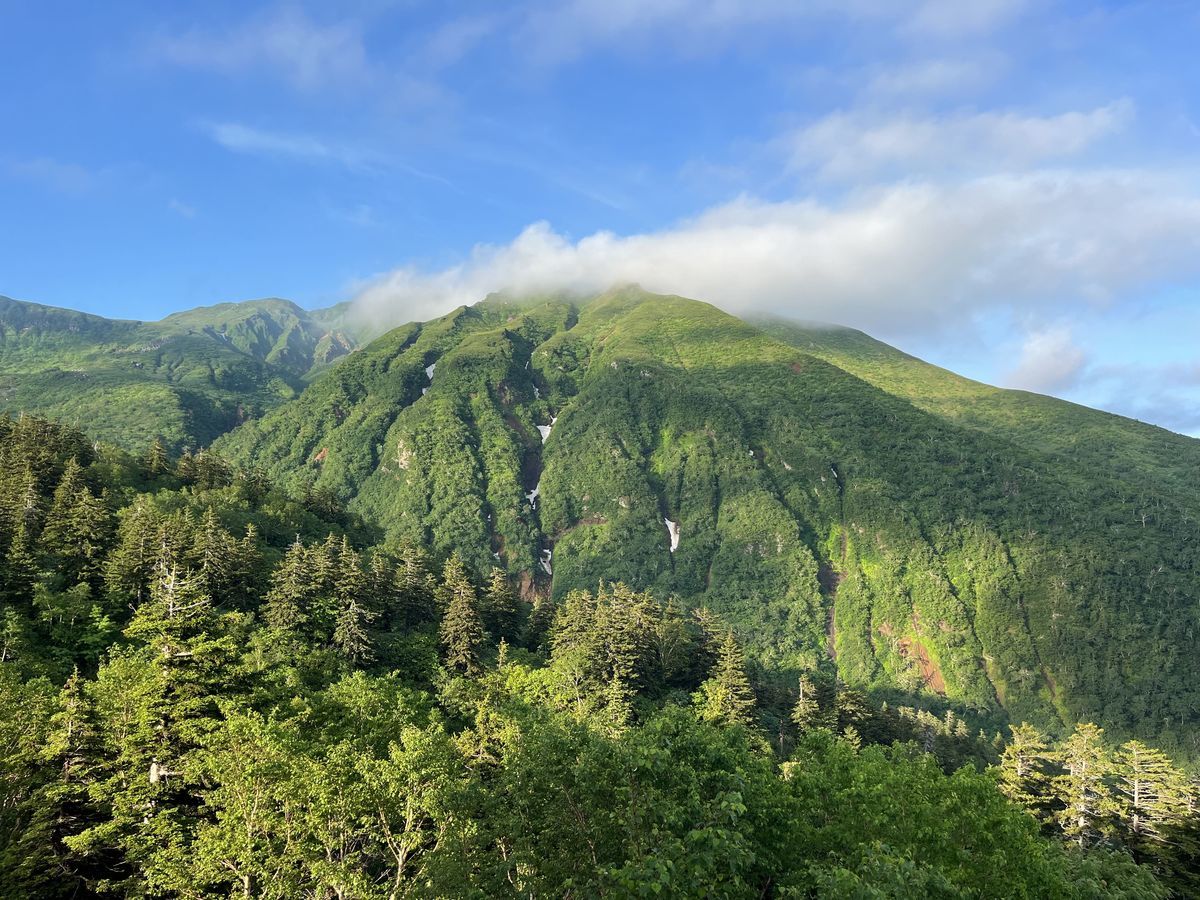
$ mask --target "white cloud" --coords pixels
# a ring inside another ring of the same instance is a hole
[[[970,170],[975,171],[1026,167],[1040,162],[1077,155],[1101,139],[1122,129],[1133,116],[1133,104],[1125,99],[1086,112],[1072,111],[1052,116],[1035,116],[1006,112],[988,112],[939,116],[905,116],[880,118],[868,112],[839,112],[828,116],[783,138],[780,145],[789,153],[792,166],[799,170],[815,170],[823,177],[840,180],[887,175]]]
[[[193,219],[196,215],[196,208],[184,203],[176,198],[169,199],[167,206],[169,210],[186,219]]]
[[[865,88],[870,97],[892,101],[898,98],[946,96],[968,93],[993,80],[1007,65],[1005,58],[997,53],[978,52],[970,58],[930,58],[887,66],[875,71]]]
[[[1019,17],[1029,5],[1027,0],[923,0],[915,5],[907,24],[912,31],[927,35],[951,38],[987,33],[1006,25]]]
[[[1058,393],[1076,386],[1083,375],[1088,361],[1086,353],[1076,345],[1068,328],[1060,326],[1034,332],[1026,337],[1017,363],[1004,379],[1004,384],[1010,387],[1042,393]]]
[[[407,267],[382,275],[358,291],[362,309],[388,321],[430,317],[500,289],[528,292],[553,289],[600,290],[618,282],[638,282],[650,290],[681,294],[713,302],[733,312],[762,311],[842,323],[876,331],[925,333],[996,308],[1030,314],[1061,311],[1064,304],[1103,304],[1180,279],[1200,276],[1200,196],[1185,183],[1138,171],[1047,172],[980,178],[960,184],[905,184],[857,194],[833,204],[808,199],[774,203],[744,197],[667,230],[624,236],[602,231],[573,242],[544,223],[532,225],[506,246],[479,246],[464,263],[435,273]]]
[[[234,74],[255,70],[273,72],[299,88],[310,89],[334,83],[359,83],[369,79],[371,71],[359,26],[353,22],[342,21],[327,25],[318,24],[297,9],[286,8],[253,19],[221,32],[190,31],[179,35],[158,37],[150,46],[151,58],[184,67]]]
[[[437,183],[458,190],[450,180],[407,163],[393,155],[386,155],[352,144],[329,141],[312,135],[268,130],[236,123],[203,123],[202,127],[217,144],[232,152],[277,159],[282,158],[310,164],[332,164],[340,166],[358,174],[373,175],[388,171]]]
[[[59,192],[70,194],[83,194],[95,188],[112,174],[111,170],[94,170],[76,163],[63,161],[47,157],[38,157],[23,159],[0,159],[0,170],[10,177],[18,180],[35,182]]]
[[[371,160],[370,154],[349,146],[330,143],[310,135],[271,131],[236,123],[210,123],[205,126],[212,139],[225,148],[234,152],[273,157],[285,157],[310,162],[334,162],[353,169],[365,167]]]
[[[753,0],[570,0],[546,0],[529,4],[518,30],[520,43],[544,61],[557,62],[573,59],[592,48],[652,41],[657,50],[666,42],[688,52],[729,44],[750,29],[804,29],[812,32],[835,21],[886,27],[899,34],[922,38],[955,38],[986,34],[1017,18],[1026,8],[1026,0]]]

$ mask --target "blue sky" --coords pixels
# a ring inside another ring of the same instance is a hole
[[[1200,434],[1200,63],[1200,8],[1194,2],[1088,3],[1017,0],[523,0],[507,4],[370,0],[320,4],[0,2],[0,294],[122,317],[153,318],[197,304],[280,295],[311,307],[356,298],[365,311],[392,319],[423,318],[497,288],[596,287],[622,280],[711,300],[733,312],[776,312],[855,325],[941,364],[988,381],[1047,392]]]

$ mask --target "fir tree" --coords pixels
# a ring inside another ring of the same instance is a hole
[[[196,481],[197,475],[197,467],[196,458],[189,449],[185,449],[179,458],[176,464],[175,471],[176,476],[185,484],[192,484]]]
[[[154,442],[142,457],[141,462],[142,470],[148,478],[153,479],[169,473],[171,468],[170,460],[166,447],[161,438],[156,438]]]
[[[1121,746],[1115,755],[1116,790],[1119,798],[1121,827],[1127,844],[1142,860],[1163,856],[1164,846],[1188,818],[1190,791],[1186,778],[1174,766],[1166,755],[1133,739]]]
[[[28,608],[32,600],[34,585],[39,575],[39,566],[30,527],[25,518],[19,518],[4,560],[3,579],[3,599],[8,603],[24,608]]]
[[[219,523],[213,506],[209,505],[197,530],[187,556],[189,564],[198,577],[203,588],[213,596],[223,596],[232,577],[233,567],[238,561],[233,539]]]
[[[140,497],[123,512],[117,531],[117,545],[110,553],[104,566],[105,588],[110,597],[124,605],[140,603],[149,588],[158,551],[159,522],[145,497]]]
[[[1049,750],[1044,737],[1033,726],[1023,723],[1011,727],[1011,738],[1002,751],[998,769],[998,781],[1000,789],[1009,799],[1021,805],[1037,818],[1044,819],[1049,815],[1048,802],[1051,790],[1050,777],[1047,767]]]
[[[547,638],[550,633],[557,614],[557,605],[549,594],[537,594],[534,599],[532,609],[526,624],[525,632],[523,639],[524,646],[535,651],[543,649]]]
[[[849,729],[854,729],[856,734],[860,733],[865,723],[869,721],[871,714],[866,698],[862,692],[839,681],[836,685],[836,691],[834,701],[834,714],[837,733],[845,735]],[[931,745],[928,751],[932,751]]]
[[[393,595],[395,605],[391,617],[392,627],[402,630],[408,630],[433,620],[435,605],[434,596],[435,588],[429,568],[427,555],[421,548],[406,544],[400,551],[400,563],[396,571]]]
[[[332,637],[333,646],[348,660],[355,665],[374,659],[374,653],[369,628],[376,615],[365,606],[364,596],[366,581],[359,556],[350,546],[347,538],[343,537],[338,553],[334,590],[336,613]]]
[[[731,630],[727,630],[711,675],[702,685],[699,697],[700,708],[699,713],[702,719],[715,723],[747,725],[751,723],[755,702],[754,695],[745,670],[744,658]]]
[[[28,805],[28,823],[18,845],[19,864],[16,872],[24,886],[43,897],[85,891],[85,883],[99,873],[89,871],[89,861],[68,849],[65,842],[102,816],[90,798],[89,790],[101,751],[99,730],[95,718],[94,703],[85,690],[85,681],[76,669],[59,693],[39,755],[39,762],[49,770],[50,777],[30,798]]]
[[[801,732],[807,732],[821,726],[823,719],[823,715],[819,704],[816,686],[810,677],[806,674],[800,676],[798,697],[792,709],[791,720]]]
[[[269,626],[284,632],[298,633],[310,620],[311,586],[309,571],[309,553],[297,537],[272,575],[270,591],[266,595],[262,616]]]
[[[487,630],[495,640],[515,640],[520,632],[520,608],[516,598],[510,587],[506,573],[498,567],[493,567],[490,572],[488,585],[483,602],[484,619]]]
[[[1060,808],[1054,817],[1065,838],[1085,847],[1099,843],[1111,834],[1113,819],[1119,808],[1106,780],[1112,775],[1112,762],[1103,742],[1103,729],[1091,723],[1080,723],[1054,756],[1064,773],[1053,780],[1055,797]]]
[[[457,554],[452,554],[445,564],[442,582],[438,590],[439,603],[445,611],[441,622],[440,637],[447,666],[469,676],[477,675],[481,670],[480,656],[485,640],[485,633],[475,589],[466,575],[465,567]]]

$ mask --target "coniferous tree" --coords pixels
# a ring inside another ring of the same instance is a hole
[[[30,526],[25,518],[19,518],[4,560],[3,579],[3,598],[6,602],[22,608],[28,607],[32,600],[34,585],[39,575],[38,561]]]
[[[1190,792],[1186,779],[1165,754],[1133,739],[1122,745],[1115,754],[1115,786],[1119,799],[1121,828],[1125,842],[1141,860],[1154,860],[1164,855],[1165,846],[1188,819]]]
[[[427,555],[422,548],[406,544],[400,551],[400,562],[396,571],[393,596],[395,605],[391,620],[392,627],[402,630],[410,630],[435,619],[435,602],[434,597],[436,586],[429,568]]]
[[[238,561],[233,539],[219,523],[213,505],[208,505],[187,554],[187,561],[199,579],[204,590],[213,596],[224,596],[231,580],[234,567]]]
[[[50,534],[45,536],[53,540],[65,540],[63,536],[54,533],[65,522],[80,490],[85,488],[82,469],[76,457],[72,457],[65,464],[62,475],[54,491],[47,514],[46,529]],[[56,551],[61,548],[48,546],[47,548]]]
[[[485,632],[475,589],[468,578],[462,561],[455,553],[445,563],[442,582],[438,589],[439,605],[445,610],[440,629],[440,638],[447,666],[469,676],[477,675],[481,670],[481,653],[485,640]]]
[[[156,438],[154,442],[148,449],[141,459],[141,463],[144,474],[151,479],[156,478],[169,473],[171,468],[169,456],[166,447],[161,438]]]
[[[197,465],[196,458],[189,449],[185,449],[178,459],[175,468],[175,475],[185,484],[194,484],[197,478]]]
[[[111,598],[123,605],[140,603],[148,590],[159,551],[159,521],[145,497],[139,497],[123,512],[117,531],[117,545],[109,554],[104,566],[105,589]]]
[[[365,591],[366,581],[359,556],[350,546],[347,538],[343,537],[338,553],[334,590],[336,612],[332,637],[333,646],[352,664],[361,664],[375,658],[369,627],[377,615],[366,606]]]
[[[1051,813],[1048,807],[1051,790],[1050,774],[1047,767],[1049,749],[1043,735],[1030,725],[1022,723],[1011,727],[1011,738],[1003,749],[998,769],[998,781],[1000,789],[1008,798],[1024,807],[1038,819],[1043,820]]]
[[[260,549],[258,529],[253,523],[248,523],[241,539],[229,545],[233,561],[228,568],[228,581],[225,590],[230,603],[237,608],[248,609],[257,604],[258,600],[266,591],[266,574],[264,570],[262,553]]]
[[[839,681],[835,687],[834,707],[833,711],[836,730],[839,734],[846,735],[852,728],[855,735],[860,734],[863,726],[870,718],[871,712],[865,696],[862,692]],[[932,745],[927,750],[932,751]]]
[[[1119,808],[1107,782],[1113,771],[1112,761],[1103,741],[1103,729],[1091,723],[1080,723],[1055,754],[1055,759],[1065,772],[1053,780],[1054,792],[1059,808],[1054,817],[1065,837],[1082,847],[1093,846],[1106,838],[1113,832],[1113,819]]]
[[[516,598],[510,587],[506,573],[498,567],[493,567],[490,572],[488,584],[483,602],[484,623],[486,628],[494,640],[515,640],[520,632],[520,608]]]
[[[806,674],[800,676],[798,696],[791,713],[791,720],[801,732],[807,732],[821,726],[823,722],[823,714],[819,704],[816,686],[810,677]]]
[[[270,591],[266,595],[263,611],[263,618],[271,627],[281,631],[297,634],[306,626],[310,619],[310,606],[312,598],[309,566],[310,554],[297,537],[272,575]]]
[[[723,724],[750,725],[755,705],[754,694],[745,670],[744,658],[731,630],[727,630],[710,677],[702,684],[699,697],[699,716],[706,721]]]
[[[557,612],[557,605],[549,594],[537,594],[534,599],[532,609],[526,624],[523,642],[527,648],[535,651],[545,649],[544,645],[551,631]]]
[[[28,802],[29,820],[17,848],[20,860],[16,874],[25,888],[39,896],[68,896],[84,890],[88,876],[95,877],[87,859],[72,852],[64,843],[102,816],[102,812],[92,801],[88,792],[101,750],[93,699],[85,692],[85,681],[76,669],[59,692],[39,754],[39,761],[48,771],[49,779],[33,793]]]

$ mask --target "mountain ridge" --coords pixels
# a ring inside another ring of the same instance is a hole
[[[141,449],[160,437],[173,447],[205,445],[247,417],[258,415],[297,393],[319,371],[357,346],[356,341],[342,332],[322,325],[290,301],[271,299],[220,304],[174,313],[156,322],[111,319],[66,309],[0,297],[0,409],[11,412],[35,412],[86,425],[98,436],[133,449]]]
[[[888,391],[860,360],[858,375],[829,361],[837,347],[805,352],[706,304],[627,288],[577,303],[560,297],[519,304],[501,296],[387,333],[312,385],[300,398],[220,439],[216,447],[236,461],[261,467],[292,490],[328,487],[396,539],[460,553],[479,574],[495,563],[521,582],[527,597],[557,597],[612,579],[715,610],[735,623],[761,658],[786,667],[835,666],[841,678],[879,693],[924,691],[979,716],[1006,715],[1049,726],[1093,717],[1120,733],[1164,721],[1153,730],[1162,743],[1185,743],[1195,738],[1196,671],[1187,657],[1188,611],[1195,602],[1196,489],[1174,495],[1200,445],[1138,424],[1053,401],[1043,404],[1033,430],[1011,417],[1026,398],[983,386],[955,390],[1007,398],[958,422],[950,398],[923,410],[894,374]],[[1040,445],[1028,437],[1058,416],[1066,437]],[[1091,436],[1084,447],[1069,439],[1080,418]],[[1139,653],[1151,642],[1163,649],[1152,666]]]
[[[428,322],[403,324],[362,345],[332,325],[355,317],[348,306],[309,313],[282,299],[223,304],[176,313],[157,323],[128,322],[14,301],[0,302],[0,405],[92,421],[138,451],[160,436],[177,446],[208,444],[239,465],[261,471],[294,496],[325,490],[397,542],[427,546],[437,557],[457,552],[479,578],[498,564],[529,601],[551,602],[613,580],[713,610],[735,624],[754,655],[777,670],[822,668],[885,699],[944,703],[980,723],[1025,719],[1051,731],[1088,719],[1193,756],[1200,746],[1200,680],[1189,647],[1194,630],[1200,489],[1188,477],[1200,462],[1200,441],[1051,398],[994,388],[939,369],[852,329],[734,318],[709,304],[627,286],[589,297],[493,295]],[[62,403],[83,385],[81,405]]]

